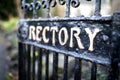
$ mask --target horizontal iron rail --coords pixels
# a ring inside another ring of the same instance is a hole
[[[46,45],[36,43],[38,42],[26,41],[22,41],[22,43],[31,45],[35,46],[46,49],[47,50],[53,51],[59,53],[64,54],[75,57],[88,61],[94,62],[99,64],[104,65],[109,67],[110,65],[110,59],[108,58],[101,57],[97,57],[97,60],[96,57],[94,54],[95,53],[91,53],[93,54],[92,56],[90,52],[86,51],[85,51],[81,54],[79,54],[74,51],[73,51],[59,50],[59,49],[48,46]],[[90,55],[86,55],[86,54],[90,54]]]
[[[60,22],[65,21],[112,21],[112,16],[103,16],[105,17],[101,16],[103,17],[93,16],[91,17],[71,17],[61,18],[57,17],[53,18],[45,18],[31,19],[32,18],[28,19],[30,18],[26,19],[21,19],[19,20],[26,21],[38,21],[42,22],[47,21],[51,22],[56,21],[57,22],[58,21],[62,21]]]

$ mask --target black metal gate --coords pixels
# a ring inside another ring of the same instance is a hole
[[[99,64],[101,65],[109,68],[109,72],[107,75],[106,79],[109,80],[119,80],[120,62],[120,30],[120,13],[118,12],[115,13],[111,16],[101,16],[100,12],[101,10],[101,0],[95,0],[95,11],[93,16],[89,17],[80,16],[76,17],[70,17],[70,13],[71,7],[77,8],[80,5],[81,1],[79,0],[39,0],[41,1],[34,0],[30,3],[26,2],[26,0],[21,0],[22,6],[22,12],[24,16],[19,22],[18,32],[19,44],[19,80],[50,80],[58,80],[58,79],[60,75],[58,75],[59,71],[58,67],[59,61],[59,56],[60,54],[64,55],[63,67],[63,71],[60,80],[68,80],[68,76],[69,72],[68,67],[69,62],[69,57],[73,57],[75,61],[74,64],[73,78],[71,79],[78,80],[82,80],[81,76],[82,74],[82,61],[87,61],[91,63],[91,76],[90,80],[98,80],[97,77],[97,65]],[[66,16],[63,18],[57,18],[59,17],[51,18],[50,15],[50,7],[55,7],[58,2],[61,5],[66,5]],[[46,18],[38,18],[37,13],[39,9],[45,9],[46,11]],[[33,16],[32,18],[27,18],[28,14],[26,13],[30,12],[34,15]],[[50,65],[50,58],[53,58],[52,65]],[[50,72],[50,66],[52,66],[52,72]],[[54,57],[50,57],[50,54],[54,55],[52,56]],[[92,0],[88,0],[86,1],[90,1]],[[45,63],[43,66],[43,62]]]

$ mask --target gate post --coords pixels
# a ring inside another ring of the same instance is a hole
[[[18,75],[19,73],[19,80],[26,80],[26,76],[25,63],[25,58],[24,53],[25,55],[24,48],[25,48],[24,44],[23,44],[19,42],[18,45],[18,50],[19,54],[18,52],[19,60],[19,69],[18,67],[19,71]]]
[[[112,23],[111,38],[111,66],[109,78],[108,80],[119,80],[119,76],[120,72],[119,71],[120,67],[119,63],[120,65],[120,12],[117,12],[113,14]]]

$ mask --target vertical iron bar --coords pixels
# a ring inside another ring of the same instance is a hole
[[[25,45],[19,42],[18,45],[19,59],[19,80],[26,80],[26,75],[25,62],[25,54],[24,56],[25,52]]]
[[[52,80],[58,80],[58,53],[53,53],[53,71]]]
[[[33,0],[33,18],[37,18],[36,6],[35,5],[37,0]]]
[[[66,17],[69,17],[70,15],[70,0],[66,0]]]
[[[27,45],[27,80],[31,80],[31,55],[30,57],[31,51],[31,46],[29,45]]]
[[[25,58],[23,57],[25,57],[24,53],[25,55],[25,49],[24,51],[25,47],[24,44],[23,44],[19,42],[18,44],[18,48],[19,62],[19,80],[26,80],[26,75],[25,62]],[[26,1],[25,0],[21,0],[21,4],[23,8],[22,10],[23,16],[24,19],[25,17],[26,13],[25,10],[26,12],[25,7],[25,3]]]
[[[41,48],[38,48],[38,80],[42,80],[42,53],[43,55],[42,50]]]
[[[36,59],[35,52],[35,47],[33,45],[33,53],[32,51],[33,56],[32,59],[33,57],[32,61],[33,59],[32,68],[32,77],[33,79],[31,80],[35,80],[35,63]]]
[[[45,51],[46,55],[46,75],[45,80],[49,80],[49,51],[47,50]]]
[[[33,80],[35,80],[35,63],[36,59],[35,52],[35,47],[33,45],[33,61],[32,68],[33,72],[32,70],[32,76]],[[35,5],[37,0],[33,0],[33,18],[37,18],[36,6]]]
[[[23,53],[24,62],[25,74],[25,80],[27,80],[27,58],[26,60],[27,56],[27,48],[26,50],[27,45],[25,43],[24,45],[24,51],[23,49],[24,53],[23,51],[24,55]]]
[[[64,55],[64,71],[63,76],[63,80],[68,80],[68,56],[66,55]]]
[[[81,67],[82,63],[81,65],[81,60],[76,58],[75,61],[75,74],[74,79],[77,80],[81,80]]]
[[[97,67],[97,64],[96,63],[92,63],[91,74],[91,80],[96,80]]]
[[[119,46],[120,42],[120,34],[119,30],[120,24],[120,12],[116,12],[113,14],[112,21],[112,28],[113,26],[112,30],[114,30],[110,33],[112,33],[111,36],[111,44],[110,48],[111,52],[110,50],[111,60],[111,67],[109,73],[108,80],[120,80],[119,77],[120,79],[120,71],[119,73],[120,65],[120,44]]]
[[[49,18],[50,18],[50,0],[46,0],[47,5],[46,10],[46,17]]]
[[[23,17],[24,19],[26,16],[26,12],[25,8],[26,0],[21,0],[22,9]]]
[[[33,80],[35,80],[36,76],[35,78],[35,63],[36,59],[35,52],[35,47],[33,45],[33,54],[32,52],[33,56],[33,60],[32,69],[32,76]],[[37,0],[33,0],[33,18],[37,18],[36,5],[35,5]]]
[[[94,15],[96,16],[100,16],[101,6],[101,0],[96,0],[95,5],[95,11]]]

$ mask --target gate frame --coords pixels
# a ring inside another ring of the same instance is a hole
[[[67,0],[66,5],[67,6],[66,11],[66,18],[60,19],[55,19],[58,20],[63,20],[63,21],[67,19],[72,21],[77,20],[83,19],[84,20],[91,20],[96,21],[100,19],[105,20],[109,20],[112,22],[110,23],[112,26],[112,30],[110,35],[111,35],[110,39],[111,45],[110,49],[111,51],[110,60],[110,64],[111,68],[109,73],[108,80],[119,80],[120,70],[120,44],[119,46],[120,42],[120,12],[115,12],[109,19],[105,18],[104,19],[100,16],[101,4],[101,0],[96,0],[96,3],[94,16],[98,17],[96,18],[85,18],[87,17],[83,18],[82,17],[80,18],[69,18],[70,12],[70,2],[71,1]],[[18,48],[19,54],[18,52],[19,56],[19,80],[26,80],[27,73],[30,74],[30,73],[29,69],[26,73],[26,65],[25,67],[26,62],[24,61],[26,57],[25,56],[27,55],[23,53],[26,53],[26,49],[25,51],[26,46],[24,42],[23,44],[21,39],[25,37],[26,35],[25,36],[24,32],[25,34],[24,29],[20,29],[21,28],[21,22],[19,25],[20,27],[18,29],[18,36],[19,40],[20,40],[18,46],[20,47]],[[51,17],[50,19],[50,6],[49,2],[47,2],[46,7],[46,12],[47,12],[46,14],[47,18],[45,19],[42,20],[44,21],[53,21]],[[33,18],[35,19],[31,19],[32,21],[36,20],[35,18],[37,18],[37,15],[35,7],[36,0],[33,0],[33,5],[32,3],[33,9]],[[26,9],[30,8],[24,4],[26,4],[25,0],[23,0],[22,3],[24,18],[26,14]],[[66,68],[64,73],[64,77],[66,72],[67,73],[68,56],[65,53],[66,57],[65,55],[65,61],[66,63],[64,64],[64,68]],[[93,62],[92,72],[93,70],[94,72],[95,73],[96,73],[96,63]],[[91,79],[91,80],[96,79],[96,75],[97,74],[92,74]],[[77,77],[81,75],[77,75],[77,71],[75,74],[76,74],[75,80],[80,79],[80,76],[78,79]],[[54,74],[57,73],[57,70],[56,67],[56,71],[54,69],[53,71],[53,75],[57,76]],[[76,64],[78,64],[79,60],[80,59],[76,59]],[[30,53],[30,49],[29,47],[27,53]],[[68,78],[66,77],[62,78],[65,80]],[[57,57],[58,53],[57,54],[56,52],[55,57]],[[39,76],[41,76],[41,72],[40,70]],[[30,58],[28,58],[29,63],[30,62]],[[57,62],[58,60],[55,63],[55,65],[58,64]],[[56,77],[53,79],[55,80],[58,78]],[[23,26],[25,27],[25,25],[22,25]],[[30,19],[28,19],[29,22]],[[54,61],[57,59],[53,58],[55,59]],[[48,64],[49,63],[45,64],[48,65]],[[41,66],[41,61],[40,64]],[[49,75],[48,73],[47,76]],[[24,30],[22,31],[20,30]],[[56,66],[54,66],[55,68]],[[78,73],[80,73],[79,71]],[[29,80],[29,78],[27,79]]]

